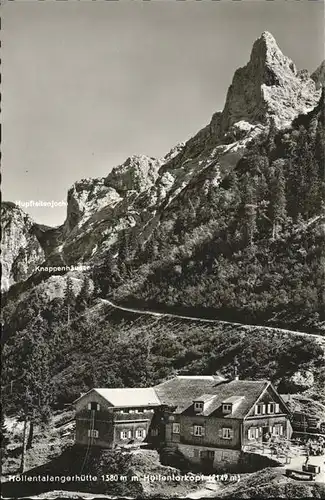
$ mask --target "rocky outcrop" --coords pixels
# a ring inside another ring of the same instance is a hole
[[[291,390],[299,391],[303,391],[312,388],[314,385],[314,376],[312,372],[308,370],[303,370],[305,371],[298,371],[291,376],[288,381],[288,385],[289,385]]]
[[[300,114],[305,114],[316,106],[320,97],[320,93],[316,88],[315,83],[309,76],[306,70],[298,71],[293,62],[281,52],[273,36],[265,31],[258,40],[254,43],[249,63],[244,67],[240,68],[235,72],[232,83],[228,91],[226,102],[222,115],[222,131],[226,131],[233,125],[241,120],[251,123],[259,123],[268,124],[272,118],[278,128],[287,126]]]
[[[152,187],[157,180],[159,168],[161,164],[159,160],[152,158],[144,156],[133,156],[129,158],[122,164],[114,168],[106,178],[90,179],[84,179],[75,183],[68,193],[68,201],[67,218],[64,226],[67,237],[71,238],[71,231],[74,230],[73,235],[95,214],[97,214],[103,209],[113,209],[126,199],[129,199],[146,191]]]
[[[68,237],[74,228],[80,228],[91,216],[102,208],[106,206],[114,207],[122,198],[114,188],[104,185],[105,178],[93,179],[89,178],[87,179],[83,179],[77,182],[69,189],[67,201],[68,201],[67,216],[64,226],[64,232]]]
[[[68,203],[67,218],[64,224],[64,238],[59,248],[63,261],[70,264],[78,262],[84,262],[92,258],[95,254],[99,254],[116,242],[119,233],[124,229],[136,225],[139,211],[135,206],[137,199],[144,193],[148,193],[156,181],[162,161],[148,156],[131,156],[122,164],[114,168],[107,177],[96,179],[84,179],[74,184],[68,193]]]
[[[161,164],[159,160],[143,155],[141,156],[134,156],[130,157],[121,165],[115,167],[105,179],[105,185],[114,188],[118,193],[122,194],[128,191],[135,191],[139,194],[149,189],[156,181],[158,177],[158,172]]]
[[[35,234],[34,227],[34,223],[30,217],[22,211],[19,207],[12,203],[3,202],[1,209],[2,231],[1,251],[2,259],[2,270],[1,289],[5,291],[14,283],[25,280],[35,272],[35,267],[40,264],[44,259],[44,251]]]
[[[315,82],[317,90],[318,89],[319,89],[323,86],[325,86],[325,59],[316,70],[312,73],[311,77]]]

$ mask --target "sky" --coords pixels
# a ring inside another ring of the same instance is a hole
[[[134,154],[145,154],[156,157],[164,156],[175,144],[188,139],[209,122],[213,113],[223,108],[227,91],[235,70],[247,63],[254,40],[266,29],[274,35],[282,51],[294,61],[298,68],[307,68],[312,73],[324,58],[324,4],[322,0],[222,0],[182,1],[170,0],[68,1],[21,1],[5,2],[1,7],[2,25],[2,118],[3,128],[2,151],[2,198],[7,201],[64,201],[72,184],[82,178],[106,176],[112,168]],[[32,207],[25,210],[38,222],[54,226],[63,223],[66,215],[66,206],[56,207]]]

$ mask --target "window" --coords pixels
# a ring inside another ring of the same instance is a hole
[[[204,403],[202,402],[195,402],[194,405],[194,409],[196,412],[200,412],[203,411],[204,405]]]
[[[222,433],[221,435],[222,439],[232,439],[233,435],[233,430],[230,428],[222,428]]]
[[[139,438],[144,438],[146,436],[146,432],[145,429],[137,429],[136,432],[136,438],[141,439]]]
[[[198,449],[194,449],[193,452],[193,457],[196,458],[200,458],[200,450]]]
[[[179,434],[180,432],[180,424],[178,423],[173,423],[172,430],[173,433],[175,434]]]
[[[265,409],[266,409],[265,407],[266,405],[262,403],[255,405],[255,415],[261,415],[265,414]]]
[[[120,434],[120,438],[124,440],[128,439],[128,431],[121,431]]]
[[[204,436],[204,427],[199,425],[194,425],[193,428],[193,432],[194,436]]]
[[[232,459],[231,456],[228,451],[222,451],[221,456],[221,461],[225,463],[225,464],[230,463]]]
[[[272,430],[272,434],[276,436],[282,436],[283,434],[283,426],[280,424],[278,424],[274,426]]]
[[[135,410],[133,409],[129,409],[129,413],[132,414],[130,413],[135,413]]]
[[[88,410],[95,410],[100,411],[100,405],[96,402],[91,402],[89,403],[88,404]]]
[[[88,437],[97,438],[98,438],[99,434],[98,430],[88,430]]]
[[[153,436],[158,436],[159,431],[157,430],[159,429],[151,429],[150,433],[152,437]]]
[[[259,437],[259,429],[256,427],[250,427],[252,428],[248,429],[248,440],[252,440],[260,438]]]
[[[202,450],[200,453],[200,458],[204,460],[208,459],[209,460],[214,460],[215,454],[216,453],[212,450]]]
[[[275,407],[276,407],[275,403],[271,402],[270,404],[269,402],[267,409],[267,413],[273,414],[274,412],[275,414]]]
[[[232,411],[232,404],[223,404],[222,411],[223,409],[223,413],[231,413]]]

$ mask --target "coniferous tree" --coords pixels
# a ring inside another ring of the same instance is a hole
[[[1,411],[1,422],[0,433],[1,453],[1,466],[6,456],[6,448],[9,442],[9,440],[7,436],[7,429],[5,423],[5,416],[3,411]]]
[[[305,128],[301,126],[299,130],[299,134],[297,142],[295,165],[296,163],[295,175],[297,180],[296,187],[296,199],[295,201],[298,208],[298,214],[301,214],[304,219],[308,219],[309,206],[307,200],[310,188],[309,184],[310,180],[314,183],[314,170],[313,165],[314,161],[313,156],[313,150],[309,140],[308,134]]]
[[[320,124],[322,123],[319,123],[317,128],[315,142],[315,157],[318,164],[319,172],[319,177],[321,182],[325,182],[325,127]],[[324,90],[325,92],[325,87]]]
[[[154,235],[152,235],[150,239],[146,242],[145,247],[145,261],[147,262],[155,259],[158,255],[158,251],[157,246],[154,239]]]
[[[38,324],[35,328],[25,332],[21,332],[21,336],[19,340],[20,346],[19,351],[20,355],[16,362],[19,364],[21,376],[13,383],[13,391],[10,396],[12,404],[18,409],[18,413],[24,422],[24,429],[23,450],[21,462],[21,469],[23,472],[24,466],[26,448],[32,447],[34,424],[37,422],[47,422],[50,417],[50,405],[53,398],[53,394],[50,369],[50,356],[51,358],[49,343],[44,337],[42,330]]]
[[[66,320],[67,324],[69,324],[73,313],[73,309],[75,306],[75,295],[73,289],[73,285],[72,280],[70,276],[67,276],[66,281],[66,286],[64,294],[64,308],[66,316]]]
[[[271,181],[271,190],[270,188],[271,197],[270,201],[272,228],[272,239],[276,239],[278,236],[279,230],[281,226],[284,222],[286,217],[286,198],[285,194],[286,192],[285,179],[283,169],[283,161],[276,161],[273,165],[273,175]]]
[[[121,265],[126,263],[130,255],[129,248],[129,239],[128,234],[126,230],[124,230],[121,235],[119,244],[118,255],[118,265],[119,269],[121,269]]]
[[[307,184],[306,189],[306,193],[304,205],[304,212],[307,220],[312,217],[320,211],[322,203],[322,194],[321,181],[319,175],[319,170],[318,165],[315,158],[309,158],[309,162],[306,166],[306,180]]]
[[[115,263],[111,248],[106,253],[104,258],[102,262],[94,268],[92,276],[94,283],[94,297],[105,297],[109,292],[113,284],[114,280],[114,271]]]
[[[139,265],[142,263],[142,257],[144,249],[144,246],[142,242],[139,242],[136,247],[135,256],[134,255],[134,260],[138,266]]]
[[[268,157],[271,157],[273,152],[274,152],[276,146],[275,144],[275,140],[277,133],[277,132],[275,120],[272,116],[270,123],[267,138],[265,142],[266,150]]]
[[[228,215],[230,211],[236,212],[240,206],[242,201],[241,189],[241,185],[239,177],[237,171],[234,169],[232,169],[229,174],[227,178],[227,182],[226,186],[226,190],[230,192],[225,195],[227,196],[231,196],[230,200],[230,205],[227,209]],[[231,237],[227,230],[227,236]]]
[[[76,309],[80,312],[84,311],[87,307],[88,306],[91,294],[90,285],[90,281],[89,277],[85,275],[83,279],[82,285],[80,291],[80,292],[76,299]]]
[[[257,206],[256,203],[255,188],[253,179],[247,174],[243,178],[242,193],[242,200],[244,213],[243,216],[243,222],[244,236],[245,244],[252,247],[254,243],[254,236],[256,232],[256,210]]]

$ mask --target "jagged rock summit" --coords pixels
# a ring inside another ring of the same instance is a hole
[[[319,100],[320,93],[316,88],[315,83],[309,76],[308,71],[304,70],[298,71],[294,63],[282,53],[276,42],[275,38],[268,32],[264,32],[254,43],[248,64],[235,72],[232,83],[228,91],[227,97],[221,120],[221,128],[224,132],[237,122],[244,121],[255,124],[259,123],[268,124],[272,118],[279,129],[289,125],[299,114],[306,114],[316,106]]]

